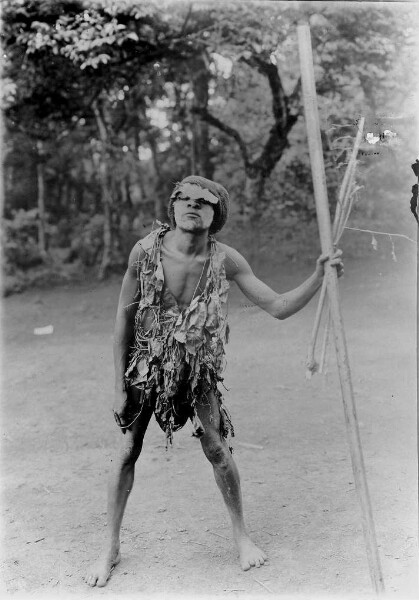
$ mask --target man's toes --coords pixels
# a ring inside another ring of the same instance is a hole
[[[262,555],[261,554],[258,558],[257,556],[256,563],[256,567],[259,567],[263,565],[264,563],[264,559]]]
[[[100,577],[97,579],[96,586],[99,587],[104,587],[108,581],[109,575],[108,576]]]

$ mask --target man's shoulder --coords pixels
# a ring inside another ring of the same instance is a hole
[[[226,256],[233,256],[239,254],[237,250],[230,246],[217,240],[217,246],[219,250],[219,251],[223,252]]]
[[[149,254],[154,244],[155,237],[154,232],[152,232],[140,239],[135,243],[131,250],[128,263],[129,267],[138,267],[139,264],[146,255]]]
[[[241,270],[247,263],[242,254],[232,247],[220,242],[217,242],[218,248],[225,256],[224,262],[226,274],[227,279],[233,279]]]
[[[143,256],[150,253],[156,241],[156,239],[163,231],[167,231],[168,227],[163,225],[152,230],[146,235],[138,240],[132,248],[131,253],[139,254]]]

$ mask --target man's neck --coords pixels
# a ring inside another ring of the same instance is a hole
[[[176,251],[185,255],[196,256],[206,255],[208,244],[208,232],[207,230],[200,232],[191,232],[176,228],[172,233],[170,240],[170,246]]]

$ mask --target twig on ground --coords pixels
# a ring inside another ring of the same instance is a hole
[[[226,537],[222,535],[217,533],[210,530],[208,532],[212,534],[228,541],[230,540]]]
[[[265,588],[268,592],[273,593],[274,593],[268,586],[254,577],[253,579],[260,585]]]
[[[199,545],[204,547],[208,547],[207,548],[209,547],[205,544],[191,540],[186,540],[188,541],[183,541],[183,543],[188,544],[190,543]]]
[[[254,449],[261,449],[265,448],[263,446],[251,443],[243,442],[237,442],[237,445],[247,448]]]

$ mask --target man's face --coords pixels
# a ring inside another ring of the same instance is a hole
[[[173,204],[176,227],[185,231],[194,232],[199,232],[209,230],[213,220],[214,214],[214,205],[201,198],[193,199],[181,194],[180,193]]]

